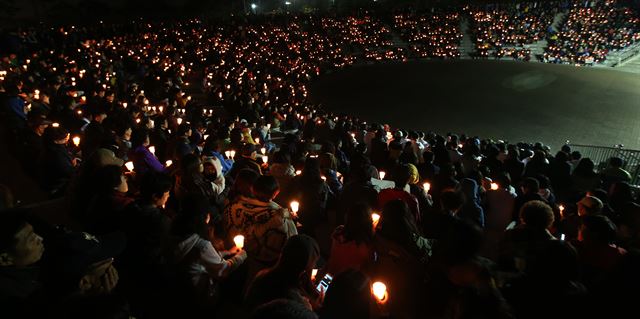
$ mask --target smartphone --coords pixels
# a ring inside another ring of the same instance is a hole
[[[328,289],[329,285],[330,285],[333,278],[332,275],[331,275],[327,273],[318,284],[316,288],[317,291],[320,292],[326,292]]]

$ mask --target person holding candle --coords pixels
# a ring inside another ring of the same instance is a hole
[[[181,211],[173,222],[172,232],[176,239],[177,244],[174,253],[174,266],[177,273],[178,283],[186,290],[181,290],[180,296],[176,296],[182,302],[187,303],[180,309],[187,312],[196,314],[206,310],[217,302],[221,292],[220,283],[247,260],[247,252],[240,247],[235,247],[227,251],[219,251],[213,246],[211,235],[213,228],[210,222],[212,218],[209,209],[209,202],[207,198],[197,195],[190,196],[183,202]],[[182,315],[186,315],[183,311]]]
[[[351,207],[347,215],[345,224],[337,227],[332,234],[332,240],[330,256],[325,270],[319,274],[321,279],[324,273],[329,273],[335,276],[349,269],[361,270],[364,265],[372,259],[373,255],[373,227],[370,207],[363,203],[357,203]]]
[[[367,267],[372,270],[371,277],[384,282],[387,286],[389,295],[393,296],[394,301],[389,304],[389,310],[394,318],[417,318],[423,292],[422,283],[415,278],[422,278],[424,269],[432,254],[432,244],[430,240],[420,236],[420,231],[413,218],[411,211],[404,201],[397,199],[388,202],[385,206],[374,239],[374,245],[375,257]]]
[[[229,227],[227,233],[232,237],[238,234],[245,235],[244,245],[249,255],[249,271],[248,278],[250,279],[261,270],[274,265],[282,248],[289,237],[297,234],[297,230],[288,209],[282,207],[273,201],[280,191],[277,181],[273,176],[261,176],[256,179],[251,188],[253,196],[240,195],[238,200],[227,209]]]
[[[257,152],[255,148],[255,145],[246,143],[242,146],[239,160],[237,155],[232,167],[228,174],[233,178],[234,178],[239,171],[243,169],[250,169],[261,175],[262,173],[260,166],[256,160],[257,156]]]
[[[98,168],[92,178],[93,185],[97,188],[93,196],[88,202],[85,213],[79,218],[85,230],[92,234],[99,235],[105,235],[119,230],[120,220],[120,215],[126,207],[135,200],[127,194],[129,190],[128,183],[126,177],[122,171],[122,167],[117,165],[107,165]]]
[[[130,159],[134,162],[136,173],[144,173],[148,171],[161,172],[165,172],[165,167],[154,154],[150,152],[148,148],[150,144],[149,135],[149,131],[143,128],[135,131],[132,135],[132,149],[129,155]]]
[[[191,125],[187,123],[182,123],[184,124],[179,125],[177,130],[176,135],[172,140],[170,140],[167,146],[168,155],[167,158],[176,162],[178,162],[185,156],[189,154],[193,154],[195,150],[194,146],[191,143],[190,138],[192,135],[192,129]]]
[[[45,151],[43,157],[43,165],[42,169],[43,173],[42,186],[52,196],[60,196],[64,192],[76,170],[79,163],[78,159],[73,157],[66,146],[68,143],[70,136],[67,130],[61,127],[49,127],[45,133],[47,139],[45,142]]]
[[[247,291],[245,300],[249,308],[253,309],[262,304],[278,299],[286,299],[300,303],[304,305],[310,310],[314,310],[314,303],[318,308],[317,297],[317,293],[315,287],[311,281],[311,274],[312,270],[315,266],[320,255],[319,247],[314,239],[305,235],[295,235],[287,240],[275,265],[269,268],[262,270],[252,281]]]
[[[398,165],[394,172],[393,177],[395,184],[394,188],[390,189],[385,189],[380,192],[378,196],[378,207],[383,208],[388,202],[399,199],[406,203],[408,207],[410,207],[415,222],[420,224],[422,220],[418,200],[415,196],[407,191],[411,189],[408,184],[411,179],[411,168],[405,164]]]
[[[326,210],[334,195],[330,188],[322,179],[319,160],[316,158],[308,157],[305,162],[305,165],[301,175],[294,178],[294,191],[292,197],[299,199],[300,205],[300,211],[298,212],[299,220],[303,227],[301,232],[309,234],[314,234],[320,224],[326,220]]]
[[[91,121],[86,127],[83,131],[82,141],[80,147],[82,150],[82,155],[88,157],[103,144],[108,138],[103,122],[107,117],[107,111],[100,107],[95,107],[91,109]]]

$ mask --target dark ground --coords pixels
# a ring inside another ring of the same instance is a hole
[[[487,138],[534,142],[541,141],[556,150],[568,139],[573,143],[609,146],[621,143],[630,149],[640,149],[640,75],[607,69],[520,62],[459,60],[455,61],[421,61],[360,66],[324,76],[310,86],[311,101],[322,103],[328,110],[352,114],[371,122],[388,123],[393,126],[442,133],[455,132]]]

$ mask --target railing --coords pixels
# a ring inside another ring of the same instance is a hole
[[[583,158],[590,158],[595,163],[597,171],[601,171],[607,167],[610,158],[615,157],[621,158],[623,161],[623,169],[627,170],[631,175],[631,182],[634,186],[640,184],[640,150],[636,150],[624,149],[622,145],[611,147],[596,146],[590,145],[570,144],[571,150],[580,152]]]
[[[618,53],[621,54],[618,56],[617,60],[613,65],[612,63],[612,67],[617,67],[631,59],[640,53],[640,42],[635,42],[634,40],[634,42],[631,46],[627,48],[622,50],[623,51]]]

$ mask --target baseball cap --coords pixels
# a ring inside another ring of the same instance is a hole
[[[116,232],[103,236],[97,237],[85,232],[68,232],[59,240],[57,250],[58,255],[55,259],[55,268],[63,275],[73,278],[82,277],[87,273],[91,266],[101,261],[116,257],[125,249],[126,243],[126,238],[122,232]]]
[[[114,152],[108,149],[102,148],[98,148],[90,158],[97,167],[102,167],[110,165],[123,166],[125,161],[115,156]]]

